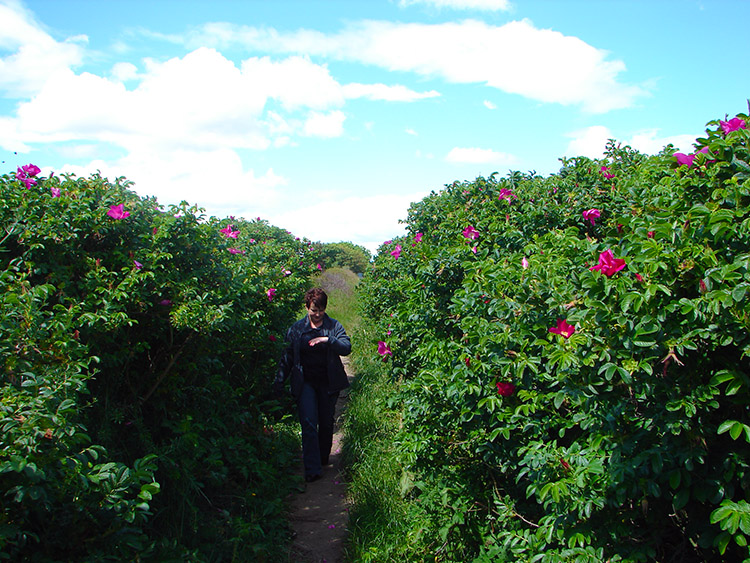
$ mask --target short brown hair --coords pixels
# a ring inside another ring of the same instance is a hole
[[[312,288],[305,293],[305,306],[309,309],[312,303],[320,309],[325,310],[327,306],[328,297],[324,290],[320,288]]]

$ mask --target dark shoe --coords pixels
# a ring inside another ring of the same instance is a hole
[[[306,475],[305,477],[305,481],[309,483],[312,482],[319,480],[322,477],[321,474],[316,474],[314,475]]]

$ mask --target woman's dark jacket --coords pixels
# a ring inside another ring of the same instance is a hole
[[[330,317],[326,314],[319,329],[311,329],[308,315],[294,323],[287,332],[285,339],[288,345],[281,357],[276,377],[273,384],[276,391],[282,390],[286,379],[290,378],[291,393],[295,398],[299,398],[303,386],[304,378],[300,361],[300,343],[302,335],[307,331],[319,330],[319,336],[328,336],[327,351],[327,387],[329,393],[338,392],[350,385],[342,363],[340,357],[348,355],[351,351],[351,341],[340,322]]]

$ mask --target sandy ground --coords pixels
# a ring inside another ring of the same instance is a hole
[[[346,494],[346,484],[341,473],[342,423],[342,413],[345,409],[348,396],[348,390],[341,393],[336,409],[336,423],[330,460],[331,464],[323,468],[322,479],[311,483],[305,483],[302,479],[302,463],[300,458],[298,471],[304,492],[295,493],[290,500],[290,525],[294,535],[289,557],[289,563],[343,563],[343,547],[347,533],[348,509]],[[353,376],[346,358],[342,358],[350,380]]]

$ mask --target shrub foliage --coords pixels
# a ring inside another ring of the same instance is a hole
[[[383,370],[390,372],[402,419],[395,437],[403,470],[401,490],[419,528],[410,531],[411,560],[450,561],[749,561],[750,515],[750,199],[750,133],[746,114],[731,120],[710,122],[693,155],[676,154],[671,146],[650,157],[610,141],[604,159],[564,158],[560,172],[546,177],[518,172],[452,184],[410,206],[407,235],[384,244],[359,289],[364,317],[378,327]]]
[[[33,164],[0,178],[0,343],[3,366],[0,411],[0,559],[49,561],[132,560],[273,560],[285,538],[283,499],[289,485],[280,484],[279,473],[293,455],[296,437],[286,425],[271,426],[280,418],[277,402],[268,401],[269,383],[285,330],[300,309],[300,298],[319,259],[310,244],[262,221],[208,218],[187,203],[164,210],[154,199],[137,197],[123,178],[112,183],[96,175],[89,178],[41,176]]]

